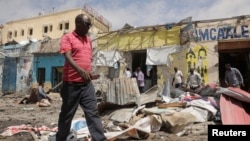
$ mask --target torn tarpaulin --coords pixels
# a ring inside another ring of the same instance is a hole
[[[23,132],[35,132],[46,131],[50,131],[57,132],[58,128],[57,127],[53,128],[45,127],[47,126],[37,127],[33,127],[29,125],[24,125],[25,124],[21,125],[15,126],[10,126],[6,128],[5,128],[4,132],[0,134],[0,135],[4,137],[9,136],[11,136],[18,133]]]

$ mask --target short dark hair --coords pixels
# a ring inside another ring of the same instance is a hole
[[[42,80],[40,82],[39,80],[39,85],[41,85],[46,81]]]
[[[81,22],[84,15],[85,14],[80,14],[76,16],[75,19],[75,24],[80,23]]]
[[[88,15],[84,14],[78,14],[75,18],[75,24],[82,23],[83,22],[83,18],[84,16],[88,17],[88,18],[91,23],[90,17]]]
[[[225,63],[225,66],[230,66],[231,68],[231,64],[229,63]]]

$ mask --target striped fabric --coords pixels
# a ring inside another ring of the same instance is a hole
[[[58,127],[52,128],[50,128],[45,126],[39,127],[33,127],[29,125],[26,125],[22,124],[24,125],[14,126],[10,126],[6,128],[5,128],[4,132],[0,134],[0,135],[4,137],[5,136],[11,136],[18,133],[23,132],[34,132],[39,133],[41,131],[49,131],[56,132],[58,131]]]

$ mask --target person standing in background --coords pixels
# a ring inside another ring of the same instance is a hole
[[[195,70],[194,68],[190,68],[190,71],[188,75],[187,82],[186,81],[187,87],[188,85],[191,90],[195,90],[201,87],[202,83],[202,79],[200,74],[196,71]]]
[[[126,71],[125,74],[126,72],[126,77],[131,78],[132,76],[132,75],[131,71],[129,67],[126,67]]]
[[[144,85],[145,87],[144,78],[144,73],[142,72],[140,67],[137,67],[136,72],[135,71],[136,75],[135,73],[137,82],[139,89],[140,93],[143,93],[144,91]]]
[[[225,70],[225,82],[227,87],[234,87],[241,88],[241,86],[244,87],[244,80],[241,73],[240,72],[237,68],[231,67],[231,64],[227,63],[225,65],[226,72]]]
[[[174,69],[175,73],[172,81],[172,87],[174,85],[175,88],[180,88],[182,86],[183,82],[183,75],[182,71],[178,70],[177,66],[176,68],[175,66]]]

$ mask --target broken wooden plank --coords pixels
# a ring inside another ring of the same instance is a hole
[[[157,106],[158,108],[162,108],[175,107],[185,107],[186,103],[174,102],[172,103],[158,103]]]

